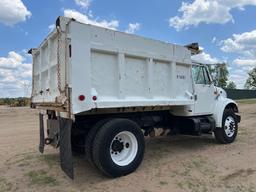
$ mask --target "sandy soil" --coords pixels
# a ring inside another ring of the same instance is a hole
[[[255,127],[256,121],[256,104],[246,103],[240,104],[242,120],[239,126],[239,132],[237,140],[233,144],[227,145],[223,145],[217,144],[211,135],[201,137],[175,136],[150,138],[146,140],[146,150],[145,157],[143,162],[137,171],[127,176],[115,179],[107,178],[94,168],[89,166],[86,160],[81,156],[74,157],[75,169],[75,180],[73,181],[66,177],[59,167],[59,160],[58,151],[50,147],[46,147],[45,155],[40,154],[37,149],[38,145],[38,120],[37,111],[26,108],[16,108],[0,107],[0,192],[11,191],[22,191],[26,192],[33,191],[65,191],[69,192],[82,191],[102,191],[113,192],[117,191],[128,192],[152,192],[156,191],[189,192],[209,192],[213,191],[238,192],[256,192],[256,131]]]

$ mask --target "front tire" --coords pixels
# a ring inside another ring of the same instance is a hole
[[[103,125],[98,132],[94,140],[93,157],[94,162],[97,167],[107,175],[113,177],[117,177],[121,176],[126,175],[136,170],[142,161],[144,154],[145,143],[143,134],[139,126],[134,122],[130,120],[126,119],[113,119]]]
[[[214,132],[215,138],[219,143],[226,144],[232,143],[236,138],[238,130],[238,121],[236,116],[233,110],[231,109],[225,109],[223,114],[222,123],[222,127],[220,128],[216,128],[216,130]]]

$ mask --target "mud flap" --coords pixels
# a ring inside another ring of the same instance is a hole
[[[40,133],[40,139],[39,146],[39,150],[42,154],[44,151],[45,142],[44,127],[43,114],[40,113],[39,115],[39,119]]]
[[[60,135],[60,161],[62,170],[72,179],[74,179],[73,160],[72,156],[71,141],[71,134],[72,122],[74,122],[70,119],[63,118],[59,117]]]

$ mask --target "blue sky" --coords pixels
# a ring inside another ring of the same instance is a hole
[[[154,0],[131,0],[127,1],[113,0],[104,1],[100,0],[46,0],[42,1],[20,0],[0,0],[0,97],[12,97],[29,95],[29,90],[31,86],[31,68],[32,58],[25,52],[30,48],[37,47],[50,31],[52,26],[59,15],[63,15],[74,18],[80,21],[130,33],[135,33],[142,36],[183,45],[193,42],[198,42],[205,52],[195,57],[194,59],[206,63],[227,62],[230,73],[230,80],[234,81],[239,88],[243,88],[249,70],[256,65],[256,25],[255,21],[256,15],[256,0],[212,0],[176,1],[164,0],[158,1]]]

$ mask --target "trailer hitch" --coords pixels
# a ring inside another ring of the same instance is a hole
[[[53,141],[53,139],[51,138],[45,138],[45,145],[50,145]]]

